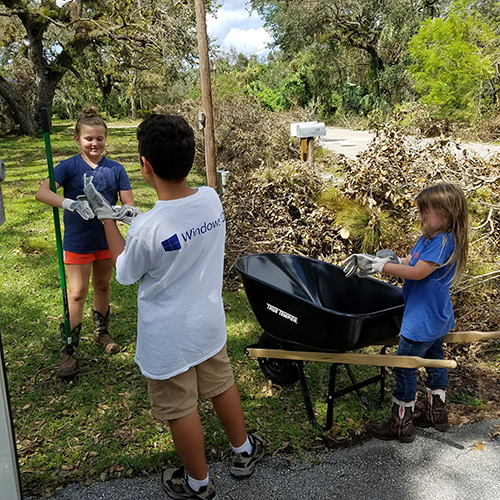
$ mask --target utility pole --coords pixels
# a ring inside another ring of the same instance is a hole
[[[202,99],[205,117],[205,128],[204,132],[205,138],[205,157],[207,185],[217,190],[217,183],[214,124],[210,69],[210,65],[206,25],[206,14],[204,0],[195,0],[198,45],[200,69]]]

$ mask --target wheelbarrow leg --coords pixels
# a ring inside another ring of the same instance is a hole
[[[378,406],[381,407],[384,401],[385,393],[385,389],[386,371],[386,367],[382,366],[380,366],[380,396]],[[385,355],[386,353],[387,346],[383,346],[380,352],[380,354]]]
[[[377,375],[364,380],[360,382],[356,382],[355,378],[349,365],[345,364],[344,365],[351,381],[351,385],[342,389],[335,390],[337,369],[339,365],[338,363],[332,363],[330,370],[329,392],[327,402],[327,416],[325,430],[329,430],[333,424],[333,408],[335,399],[344,395],[354,392],[356,392],[363,404],[369,404],[365,398],[361,394],[359,390],[362,388],[379,381],[381,382],[381,397],[383,402],[384,389],[385,371],[384,367],[381,367],[381,372]]]
[[[306,380],[302,365],[293,360],[293,364],[296,368],[298,372],[302,393],[308,416],[310,424],[323,431],[323,429],[318,423],[315,417]]]
[[[344,366],[346,370],[351,381],[353,387],[357,385],[357,382],[355,378],[352,370],[350,366],[351,365],[345,364]],[[356,392],[361,401],[364,405],[369,405],[370,403],[362,394],[359,389],[356,389]]]
[[[327,414],[326,421],[325,430],[331,429],[333,422],[333,411],[335,396],[336,375],[339,364],[333,363],[330,368],[329,391],[327,401]]]
[[[385,393],[385,387],[386,371],[386,367],[382,366],[380,368],[380,396],[378,406],[381,407],[384,401]]]

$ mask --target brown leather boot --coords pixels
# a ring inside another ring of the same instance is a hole
[[[109,306],[105,317],[104,315],[93,309],[94,331],[94,340],[106,353],[110,354],[114,354],[119,352],[120,350],[119,346],[113,341],[108,331],[110,311]]]
[[[446,391],[442,389],[436,389],[432,390],[425,387],[425,389],[427,396],[423,409],[416,413],[413,420],[414,425],[420,427],[432,427],[441,432],[446,432],[449,427],[448,417],[446,407]]]
[[[76,348],[78,347],[81,328],[81,324],[79,324],[71,330],[72,344],[71,354],[68,353],[68,347],[66,344],[65,324],[61,324],[61,341],[63,345],[60,356],[60,362],[58,371],[59,377],[65,379],[74,377],[77,373],[76,360],[75,356],[76,354]]]
[[[372,424],[367,426],[368,431],[376,438],[384,440],[398,440],[403,443],[409,443],[414,441],[415,435],[414,437],[413,417],[414,401],[406,403],[393,397],[392,402],[393,400],[391,419],[384,424]]]

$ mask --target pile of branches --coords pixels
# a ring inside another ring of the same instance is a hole
[[[302,255],[330,262],[336,261],[335,255],[344,251],[345,241],[339,235],[340,228],[336,225],[333,214],[327,209],[317,204],[315,200],[325,186],[318,170],[299,160],[285,160],[275,165],[272,169],[263,166],[246,176],[237,176],[231,179],[230,188],[223,198],[223,202],[227,224],[226,257],[226,279],[230,281],[236,277],[234,266],[239,257],[249,254],[269,252]]]
[[[498,156],[487,161],[469,150],[463,150],[460,141],[441,137],[431,142],[418,141],[402,134],[391,123],[375,129],[375,137],[366,150],[354,160],[344,158],[342,162],[343,171],[345,175],[341,188],[344,195],[368,205],[389,211],[396,216],[401,216],[414,205],[414,198],[424,187],[440,182],[451,182],[461,186],[468,197],[483,187],[491,192],[490,203],[500,203],[500,160]]]
[[[236,94],[228,96],[215,96],[213,109],[214,117],[215,139],[217,168],[229,171],[232,179],[251,174],[256,168],[264,166],[271,168],[280,161],[297,156],[298,153],[289,146],[289,137],[290,122],[306,121],[310,118],[302,111],[277,113],[273,113],[263,108],[256,97]],[[204,137],[199,122],[199,113],[203,108],[201,100],[187,100],[181,104],[162,106],[155,108],[154,113],[175,114],[181,114],[196,132],[197,148],[196,167],[204,170]]]
[[[333,257],[346,241],[339,237],[333,214],[327,209],[317,204],[316,199],[324,188],[324,183],[320,175],[322,168],[318,163],[313,169],[299,159],[300,153],[290,142],[290,123],[311,120],[302,110],[274,114],[264,109],[255,98],[237,95],[214,98],[214,118],[217,161],[217,168],[227,170],[229,174],[228,190],[222,197],[227,227],[225,269],[225,286],[232,287],[237,277],[235,262],[243,255],[267,252],[303,255],[331,262],[337,260]],[[195,130],[199,130],[198,115],[202,102],[187,101],[181,105],[165,106],[155,109],[156,113],[181,114]],[[197,137],[198,158],[203,160],[203,137],[200,131]]]

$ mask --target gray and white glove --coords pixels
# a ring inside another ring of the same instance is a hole
[[[62,203],[62,208],[71,212],[76,213],[82,217],[85,220],[94,219],[94,214],[92,210],[87,201],[83,199],[82,201],[79,196],[77,200],[65,198]]]
[[[130,224],[134,218],[143,213],[142,210],[137,207],[126,204],[122,206],[113,206],[114,214],[113,218],[122,222],[126,224]]]
[[[357,256],[362,254],[352,254],[346,259],[341,263],[345,276],[348,278],[354,274],[357,270],[358,266],[357,261]]]
[[[84,185],[83,190],[86,195],[78,197],[87,200],[87,201],[95,215],[101,220],[108,219],[118,220],[128,224],[138,215],[142,214],[142,211],[138,208],[130,205],[116,206],[111,206],[99,191],[95,187],[92,181],[92,177],[88,177],[84,173],[83,178]]]
[[[78,199],[85,199],[93,212],[100,220],[105,219],[112,219],[114,214],[113,208],[95,187],[92,181],[92,176],[88,177],[85,173],[83,176],[83,185],[84,196],[79,196]]]
[[[346,259],[342,263],[346,277],[350,277],[359,269],[357,273],[358,277],[365,277],[382,271],[386,263],[390,262],[390,257],[383,258],[367,254],[353,254]]]
[[[382,258],[390,257],[389,263],[399,264],[402,264],[402,260],[400,257],[399,258],[395,252],[389,249],[383,249],[376,252],[376,256]]]

